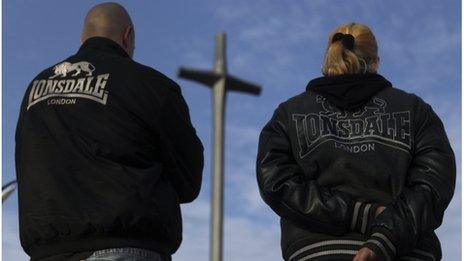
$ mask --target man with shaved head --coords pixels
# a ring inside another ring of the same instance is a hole
[[[39,73],[31,82],[26,91],[22,104],[16,132],[16,171],[18,183],[20,238],[22,247],[32,260],[48,261],[69,260],[87,261],[108,260],[170,260],[172,254],[179,248],[182,238],[182,224],[180,204],[193,201],[200,191],[203,167],[203,147],[190,120],[189,111],[178,84],[159,72],[132,60],[135,46],[134,26],[127,11],[118,3],[104,3],[93,6],[86,16],[81,36],[81,46],[77,53]]]
[[[82,43],[92,37],[104,37],[112,40],[119,44],[127,52],[129,56],[133,56],[135,36],[132,22],[130,17],[126,10],[120,5],[116,3],[104,3],[95,6],[89,11],[85,18],[81,39]]]

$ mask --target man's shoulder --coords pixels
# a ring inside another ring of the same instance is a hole
[[[173,80],[161,72],[149,66],[139,63],[135,61],[132,61],[133,65],[141,79],[157,85],[163,88],[167,88],[172,91],[179,92],[180,88],[178,84]]]
[[[153,68],[135,61],[129,58],[120,59],[112,60],[112,65],[110,67],[117,73],[119,77],[125,78],[129,77],[135,86],[144,86],[153,91],[165,93],[167,91],[178,93],[181,93],[179,85],[173,80],[159,71]],[[91,73],[101,70],[106,71],[106,67],[101,65],[101,61],[89,59],[86,59],[89,57],[82,57],[78,55],[71,55],[65,59],[61,60],[42,70],[35,76],[31,82],[39,79],[56,80],[64,78],[66,80],[66,76],[76,74],[78,71],[80,74]]]
[[[52,77],[57,67],[65,63],[69,60],[70,57],[65,58],[67,59],[63,59],[51,65],[44,65],[48,67],[46,67],[35,76],[34,79],[46,79]]]

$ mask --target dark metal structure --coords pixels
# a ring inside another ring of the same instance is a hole
[[[225,101],[227,91],[233,91],[242,92],[254,95],[259,95],[261,91],[261,87],[257,85],[237,78],[227,73],[226,50],[226,37],[225,33],[220,33],[216,35],[215,59],[213,70],[203,70],[184,68],[181,67],[178,72],[178,77],[198,82],[211,88],[213,93],[213,106],[214,118],[213,123],[214,133],[212,186],[211,220],[210,245],[210,260],[215,261],[222,261],[223,224],[223,176],[224,142],[223,138],[224,134],[224,123]]]

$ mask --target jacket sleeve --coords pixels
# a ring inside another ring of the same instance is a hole
[[[169,87],[169,88],[162,104],[159,118],[160,132],[161,152],[165,167],[166,176],[174,188],[178,195],[181,203],[187,203],[192,201],[198,196],[201,186],[204,161],[203,151],[204,151],[202,143],[196,134],[196,130],[191,124],[188,107],[183,97],[179,86],[175,85]]]
[[[368,204],[356,202],[347,194],[343,192],[320,186],[314,177],[317,175],[318,167],[314,166],[309,169],[303,170],[294,158],[286,124],[286,117],[283,106],[281,104],[276,110],[272,118],[265,126],[260,134],[256,168],[259,190],[263,199],[278,215],[312,231],[337,235],[342,235],[354,227],[361,216],[372,215],[375,210],[374,205],[366,209]],[[356,205],[357,211],[353,211]],[[364,214],[359,215],[355,212]]]
[[[421,236],[430,233],[441,225],[443,218],[444,212],[451,200],[454,193],[456,174],[455,157],[441,121],[429,104],[419,98],[416,114],[413,152],[413,159],[408,171],[405,186],[397,199],[390,205],[372,222],[370,239],[364,244],[385,260],[394,260],[394,256],[402,256],[412,250]]]

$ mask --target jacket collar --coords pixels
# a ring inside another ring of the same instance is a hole
[[[308,84],[306,88],[307,91],[313,91],[326,97],[330,102],[343,109],[354,109],[365,104],[373,95],[382,90],[389,87],[393,87],[391,83],[381,75],[376,73],[367,73],[365,74],[350,74],[330,76],[325,76],[313,79]]]
[[[113,54],[124,57],[130,57],[127,53],[119,44],[112,40],[108,38],[102,37],[91,37],[86,40],[81,46],[78,51],[78,53],[84,52],[88,50],[95,50]]]

